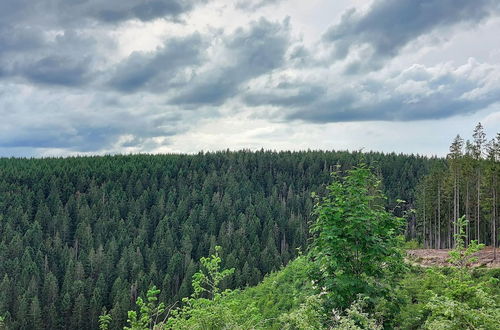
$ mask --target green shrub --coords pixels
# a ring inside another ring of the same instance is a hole
[[[360,293],[374,298],[386,295],[391,286],[386,284],[398,276],[404,268],[401,231],[404,221],[385,210],[383,202],[386,198],[380,190],[380,180],[364,165],[347,171],[345,177],[338,172],[332,173],[333,181],[327,188],[328,192],[325,197],[318,199],[314,209],[315,221],[310,228],[314,238],[309,255],[316,265],[315,271],[311,273],[311,278],[325,294],[326,300],[330,307],[343,309],[348,308]]]
[[[430,329],[497,329],[500,324],[500,307],[497,293],[500,280],[490,276],[485,276],[481,279],[473,278],[470,272],[466,272],[456,269],[429,269],[424,272],[419,271],[408,274],[402,282],[402,288],[400,293],[405,299],[396,323],[403,329],[417,329],[421,328]]]
[[[413,250],[420,249],[422,248],[422,244],[416,240],[409,240],[411,241],[406,241],[404,244],[404,249],[407,250]]]

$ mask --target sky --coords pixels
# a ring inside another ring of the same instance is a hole
[[[500,2],[496,0],[227,0],[1,0],[0,5],[0,157],[28,157],[144,153],[195,153],[200,151],[249,149],[296,150],[368,150],[444,156],[456,133],[470,139],[475,124],[481,122],[490,138],[500,131]]]

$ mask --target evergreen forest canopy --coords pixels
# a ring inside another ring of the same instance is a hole
[[[200,267],[199,259],[215,252],[215,246],[221,245],[222,267],[235,270],[221,282],[221,289],[243,287],[259,283],[264,275],[279,269],[297,256],[298,249],[306,250],[313,205],[310,192],[323,193],[334,169],[344,170],[362,162],[369,164],[382,181],[381,187],[387,196],[386,207],[393,209],[398,198],[406,200],[406,208],[415,207],[414,189],[422,177],[444,160],[415,156],[376,153],[308,151],[300,152],[231,152],[203,153],[195,155],[152,155],[85,157],[54,159],[0,159],[0,311],[9,329],[97,329],[99,317],[105,308],[111,316],[110,329],[121,329],[126,323],[128,310],[132,309],[137,298],[154,285],[161,289],[159,300],[169,305],[192,293],[191,279]]]

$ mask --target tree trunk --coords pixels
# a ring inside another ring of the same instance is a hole
[[[466,186],[466,201],[465,212],[467,220],[468,220],[466,226],[466,237],[465,244],[467,247],[470,241],[470,226],[469,207],[469,179],[467,179]]]
[[[452,249],[455,245],[455,236],[457,229],[456,222],[458,218],[458,185],[457,181],[458,181],[456,169],[455,168],[454,179],[454,194],[453,223],[453,231],[452,242],[453,246],[451,246]]]
[[[437,211],[435,212],[434,221],[434,230],[433,237],[434,245],[433,245],[436,249],[438,248],[437,241]]]
[[[477,209],[476,224],[477,230],[476,234],[477,238],[477,242],[480,243],[480,171],[478,168],[477,183]]]
[[[494,183],[493,192],[493,217],[492,226],[493,224],[492,233],[493,255],[493,260],[496,261],[497,259],[497,254],[496,247],[497,243],[496,232],[496,188],[496,182]]]
[[[437,248],[440,249],[441,247],[441,192],[440,185],[438,182],[438,203],[437,207],[438,213],[437,220],[438,218],[438,225],[437,232],[438,230]]]
[[[447,247],[450,248],[451,248],[451,236],[452,238],[451,223],[452,219],[449,219],[447,227]],[[449,200],[449,211],[451,211],[451,207],[450,203],[451,203]]]
[[[424,195],[423,200],[424,198],[423,216],[423,242],[424,248],[428,248],[426,236],[426,210],[425,187],[424,188]]]

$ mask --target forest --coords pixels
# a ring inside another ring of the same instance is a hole
[[[2,158],[0,162],[0,321],[7,329],[131,329],[168,328],[177,329],[268,328],[311,329],[339,327],[346,329],[403,328],[416,329],[426,323],[428,328],[459,329],[461,324],[447,327],[440,312],[448,304],[457,306],[456,296],[474,297],[474,305],[457,308],[467,315],[469,309],[479,308],[475,328],[494,329],[500,320],[498,286],[499,272],[466,270],[468,253],[498,241],[499,136],[488,142],[479,123],[470,142],[455,138],[446,159],[414,155],[332,151],[277,152],[273,151],[200,152],[194,155],[131,155],[32,159]],[[460,270],[428,271],[405,265],[403,249],[405,240],[420,248],[455,248]],[[333,318],[323,310],[336,311]]]
[[[498,193],[500,182],[500,132],[488,142],[481,122],[475,127],[471,140],[464,140],[459,134],[455,137],[450,147],[446,162],[436,162],[430,172],[418,185],[416,196],[419,223],[415,225],[413,236],[417,235],[424,246],[430,248],[452,248],[454,244],[454,236],[459,231],[453,221],[464,214],[468,220],[466,227],[466,244],[475,239],[478,243],[483,243],[494,246],[498,246]]]

